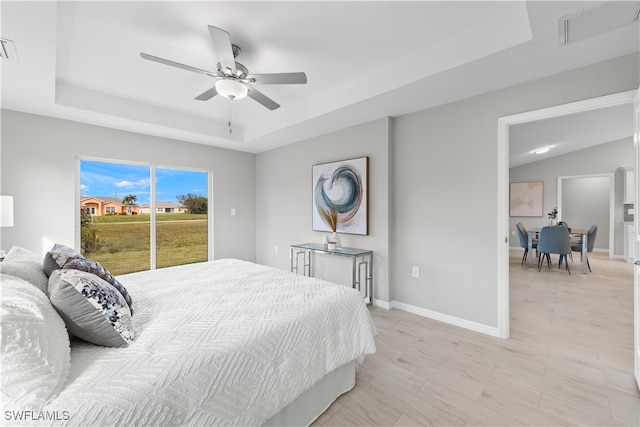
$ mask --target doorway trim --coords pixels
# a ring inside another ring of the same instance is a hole
[[[500,338],[509,338],[509,332],[509,212],[508,208],[509,188],[509,128],[513,125],[582,112],[626,104],[633,104],[637,90],[632,90],[615,94],[545,108],[498,118],[498,246],[498,333]]]

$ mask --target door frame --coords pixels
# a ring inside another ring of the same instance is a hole
[[[498,269],[498,336],[502,338],[509,338],[509,333],[509,237],[509,126],[530,122],[582,112],[626,104],[633,104],[638,89],[619,93],[521,113],[498,118],[498,237],[497,241]]]
[[[635,227],[634,260],[634,339],[634,369],[636,384],[640,391],[640,215],[638,212],[638,205],[640,202],[640,108],[640,87],[636,92],[633,100],[634,112],[634,144],[635,154],[634,158],[635,176],[635,187],[634,192],[635,200],[634,229]]]

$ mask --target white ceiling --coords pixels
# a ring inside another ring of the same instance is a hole
[[[246,2],[121,1],[117,2],[76,1],[15,2],[3,0],[0,4],[1,18],[0,37],[15,41],[19,61],[1,60],[2,108],[50,116],[153,135],[250,152],[259,152],[386,116],[397,116],[639,51],[638,22],[560,47],[558,43],[558,18],[600,3],[579,1],[528,2],[522,1],[466,1]],[[242,51],[237,60],[253,73],[306,72],[309,84],[260,86],[261,91],[283,106],[272,112],[249,98],[232,102],[232,134],[228,133],[229,101],[219,96],[203,102],[192,99],[214,85],[213,78],[141,59],[140,51],[214,72],[217,62],[207,28],[209,24],[226,30]],[[552,136],[537,135],[538,139],[552,140]]]
[[[598,109],[510,126],[510,167],[514,167],[560,155],[633,136],[633,105],[630,103]],[[536,154],[532,151],[543,147],[550,147],[549,151],[543,154]],[[633,163],[631,158],[628,163]]]

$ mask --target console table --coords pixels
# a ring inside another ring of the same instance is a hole
[[[363,293],[362,285],[364,284],[364,299],[368,305],[372,305],[373,283],[373,251],[361,249],[342,247],[330,250],[321,244],[305,243],[290,245],[290,263],[291,271],[307,276],[312,276],[312,254],[315,253],[341,256],[352,258],[352,287]],[[362,272],[363,265],[365,268],[365,277],[363,283]],[[299,261],[302,256],[302,269],[300,269]]]

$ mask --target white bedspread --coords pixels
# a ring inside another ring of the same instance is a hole
[[[127,348],[106,348],[83,343],[73,343],[69,378],[63,390],[45,409],[49,414],[56,410],[62,419],[66,410],[69,418],[58,423],[73,425],[260,425],[332,370],[350,361],[374,352],[375,328],[360,294],[354,289],[239,260],[221,260],[210,262],[118,276],[133,297],[136,341]]]

